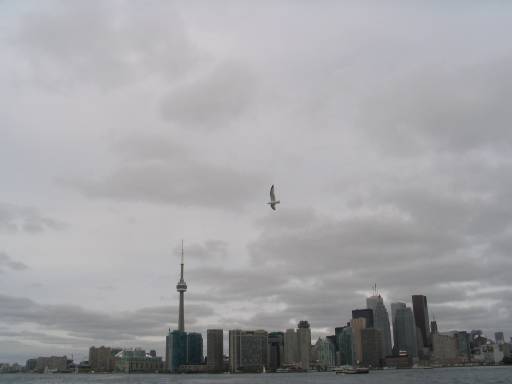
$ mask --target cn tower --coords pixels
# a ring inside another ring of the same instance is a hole
[[[187,285],[184,279],[184,258],[183,243],[182,239],[181,262],[181,274],[180,279],[176,287],[176,288],[180,295],[179,310],[179,315],[178,330],[185,332],[184,321],[184,294],[187,289]]]

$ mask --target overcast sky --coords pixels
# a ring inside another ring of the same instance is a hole
[[[179,259],[176,250],[181,238],[185,241],[185,278],[190,288],[185,297],[186,329],[204,332],[208,327],[283,330],[306,318],[311,324],[314,338],[333,333],[333,328],[348,322],[353,308],[362,307],[375,282],[389,309],[391,301],[411,302],[411,294],[425,294],[441,331],[481,329],[490,337],[497,329],[512,337],[512,129],[512,3],[500,1],[473,2],[247,1],[192,2],[146,1],[12,1],[0,1],[0,361],[22,361],[31,356],[58,354],[84,359],[90,345],[140,346],[163,353],[167,329],[177,327]],[[275,184],[282,203],[274,213],[266,204],[270,184]]]

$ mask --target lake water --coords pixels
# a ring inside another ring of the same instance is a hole
[[[168,383],[183,384],[310,384],[326,384],[337,383],[350,384],[354,383],[363,384],[369,383],[376,384],[410,384],[446,384],[486,383],[499,384],[503,383],[512,384],[512,366],[499,367],[446,368],[423,370],[425,369],[394,370],[376,371],[361,375],[337,375],[333,372],[313,373],[306,373],[242,374],[232,375],[227,374],[217,375],[198,374],[194,375],[179,375],[133,374],[129,375],[115,374],[82,374],[78,375],[68,374],[0,374],[0,383],[27,384],[44,384],[63,383],[76,384],[80,383],[89,384],[164,384]]]

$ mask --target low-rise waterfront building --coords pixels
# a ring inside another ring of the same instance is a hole
[[[43,373],[46,372],[63,372],[67,370],[68,361],[66,356],[53,356],[49,357],[38,357],[36,361],[36,365],[34,369],[35,372]]]
[[[92,371],[97,372],[113,372],[115,369],[115,361],[116,363],[115,355],[122,350],[119,348],[114,348],[102,346],[100,347],[91,346],[89,350],[89,363]]]
[[[139,348],[132,349],[123,349],[115,355],[116,361],[115,369],[117,372],[130,373],[154,373],[163,371],[163,365],[162,358],[152,356],[144,350]]]

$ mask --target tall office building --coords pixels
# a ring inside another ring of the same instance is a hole
[[[298,362],[298,343],[297,334],[294,329],[286,329],[284,336],[284,365],[296,365]]]
[[[348,326],[344,327],[340,334],[338,339],[339,347],[340,358],[339,365],[352,365],[354,361],[353,354],[352,326]]]
[[[268,345],[269,349],[268,362],[269,369],[273,371],[281,367],[284,361],[284,332],[272,332],[268,334]]]
[[[362,331],[362,330],[366,328],[366,318],[362,317],[352,318],[351,324],[352,332],[352,339],[353,361],[353,365],[358,365],[362,363],[363,359]]]
[[[229,358],[230,370],[232,373],[241,372],[262,372],[267,365],[268,335],[266,331],[260,330],[251,331],[233,330],[229,330]]]
[[[177,291],[178,291],[180,296],[179,305],[179,311],[178,330],[183,332],[185,331],[184,320],[184,294],[187,289],[187,285],[184,279],[184,261],[183,240],[182,242],[181,265],[181,270],[180,279],[176,287]]]
[[[401,351],[407,351],[408,355],[413,358],[418,358],[418,353],[417,342],[416,327],[413,314],[411,308],[403,307],[405,308],[398,308],[395,313],[394,331],[395,339],[395,349],[397,354]]]
[[[207,364],[209,372],[224,372],[223,355],[223,329],[207,329]]]
[[[366,328],[361,330],[362,356],[362,364],[367,367],[379,367],[382,365],[383,355],[384,355],[382,349],[383,345],[382,338],[383,340],[382,333],[379,329],[375,328]]]
[[[430,339],[430,333],[429,318],[427,300],[426,296],[422,295],[413,295],[412,300],[414,316],[416,327],[419,329],[422,341],[422,347],[430,347],[431,344]]]
[[[406,304],[402,302],[391,303],[391,305],[392,325],[393,329],[393,350],[394,354],[398,355],[397,341],[396,328],[395,321],[396,323],[396,313],[398,309],[404,309],[406,308]]]
[[[312,354],[311,352],[313,362],[320,368],[324,370],[336,366],[335,355],[335,344],[331,341],[327,339],[322,339],[320,336],[312,349]]]
[[[192,332],[187,334],[187,364],[192,365],[203,364],[203,339],[201,333],[194,333]]]
[[[300,367],[304,370],[309,370],[310,368],[311,339],[311,332],[310,325],[308,321],[303,320],[299,322],[297,331],[298,347],[298,360]]]
[[[352,311],[352,319],[363,318],[365,319],[365,327],[368,328],[373,328],[374,326],[374,314],[372,309],[356,309]]]
[[[383,301],[381,295],[373,295],[375,296],[368,297],[366,301],[367,305],[367,308],[373,310],[374,320],[374,328],[379,330],[382,334],[382,346],[381,350],[384,355],[380,357],[391,355],[392,350],[391,337],[391,333],[388,313]]]
[[[179,366],[187,364],[187,346],[188,342],[187,333],[182,331],[176,330],[171,332],[170,329],[166,339],[166,356],[165,367],[166,371],[171,372],[177,372]]]

